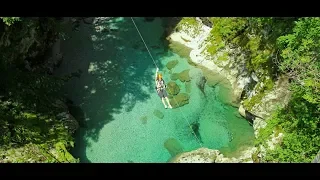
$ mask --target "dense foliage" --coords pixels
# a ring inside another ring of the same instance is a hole
[[[59,117],[59,113],[66,111],[66,107],[60,105],[63,99],[59,91],[65,79],[57,78],[37,71],[31,72],[24,68],[23,61],[27,59],[35,65],[44,61],[42,55],[51,39],[47,38],[43,35],[53,35],[51,28],[52,20],[42,19],[38,20],[23,20],[18,23],[12,24],[20,18],[2,18],[5,24],[0,22],[1,26],[4,27],[0,33],[2,37],[0,46],[1,50],[0,63],[0,154],[0,162],[77,162],[66,149],[73,146],[73,138],[67,127],[68,123]],[[40,24],[43,27],[39,28]]]
[[[186,30],[191,36],[195,36],[199,34],[200,32],[200,28],[202,28],[198,25],[200,25],[194,17],[184,17],[186,18],[182,18],[180,22],[177,24],[176,29],[177,30],[182,29],[182,28]]]
[[[266,161],[295,162],[311,162],[320,149],[320,132],[319,128],[320,120],[320,61],[319,56],[320,38],[320,18],[209,18],[213,23],[213,28],[211,32],[210,44],[206,50],[213,55],[219,50],[223,49],[227,44],[231,47],[240,47],[246,56],[247,66],[248,70],[256,73],[259,78],[264,84],[263,88],[259,89],[257,94],[249,100],[244,102],[248,110],[257,102],[259,102],[264,95],[273,88],[274,82],[282,73],[290,78],[292,95],[291,99],[288,105],[276,112],[273,116],[269,118],[267,127],[261,131],[261,135],[257,141],[258,144],[265,143],[266,139],[275,131],[282,132],[285,134],[281,144],[277,146],[274,150],[267,153]]]
[[[21,17],[0,17],[6,25],[11,26],[13,23],[14,25],[14,22],[22,20],[19,18]]]

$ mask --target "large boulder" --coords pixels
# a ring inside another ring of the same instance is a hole
[[[179,87],[174,81],[170,81],[167,85],[167,91],[169,95],[176,95],[180,92],[180,88]]]
[[[164,146],[168,151],[171,155],[172,157],[176,156],[181,153],[183,152],[183,148],[181,144],[180,145],[179,141],[173,138],[170,138],[166,140],[164,144]]]
[[[175,60],[168,62],[166,65],[166,67],[170,70],[174,68],[178,63],[180,61],[176,60]]]
[[[179,93],[179,94],[170,99],[170,103],[174,109],[175,108],[181,107],[189,103],[189,98],[190,98],[188,94],[186,93]]]
[[[188,69],[186,70],[185,70],[179,73],[179,80],[182,82],[187,82],[191,80],[189,74],[189,69]]]

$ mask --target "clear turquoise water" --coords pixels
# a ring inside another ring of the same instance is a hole
[[[94,25],[81,24],[79,32],[72,32],[70,27],[66,27],[69,38],[61,43],[61,49],[64,54],[64,60],[60,68],[56,71],[55,75],[64,75],[81,69],[82,73],[81,78],[74,78],[65,85],[64,91],[75,104],[81,106],[87,125],[79,129],[76,135],[76,146],[73,151],[74,157],[80,157],[82,162],[166,162],[177,153],[198,149],[200,145],[188,124],[199,123],[199,131],[197,135],[204,147],[219,149],[227,155],[234,153],[241,147],[251,145],[254,136],[252,127],[243,119],[237,116],[237,109],[227,104],[230,88],[225,86],[205,87],[206,96],[200,91],[196,84],[197,77],[193,76],[191,82],[190,103],[178,109],[165,109],[154,89],[154,79],[155,67],[138,34],[130,18],[116,18],[109,21],[104,21],[101,26],[114,28],[111,32],[96,32]],[[165,64],[172,60],[179,60],[178,64],[171,73],[178,73],[186,69],[195,72],[200,70],[188,64],[186,59],[166,49],[161,38],[163,31],[160,18],[150,22],[145,22],[139,18],[135,18],[136,23],[159,67],[164,76],[166,82],[170,82],[170,72],[166,68]],[[162,120],[154,115],[155,109],[161,111],[164,116]],[[186,92],[185,84],[177,80],[176,83],[180,86],[181,92]]]

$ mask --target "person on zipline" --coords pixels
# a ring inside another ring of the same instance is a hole
[[[166,100],[169,108],[173,108],[172,107],[169,101],[167,93],[165,87],[166,89],[166,85],[163,79],[162,80],[162,76],[159,72],[158,74],[159,69],[157,67],[156,71],[156,75],[155,78],[156,88],[158,95],[161,99],[163,104],[164,104],[165,108],[167,108],[167,106],[165,102],[165,98]]]

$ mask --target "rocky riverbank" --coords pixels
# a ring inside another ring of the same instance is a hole
[[[261,92],[260,90],[267,86],[269,77],[264,74],[263,70],[258,70],[255,72],[249,73],[246,67],[245,57],[240,48],[232,48],[227,46],[222,50],[218,51],[214,56],[210,55],[207,51],[207,46],[211,43],[208,40],[212,27],[206,26],[199,18],[195,18],[197,22],[191,25],[181,23],[177,25],[176,30],[166,38],[172,43],[179,43],[191,49],[189,56],[192,63],[203,66],[216,73],[218,73],[226,78],[231,84],[233,91],[233,104],[238,104],[240,114],[253,124],[253,127],[255,131],[255,136],[259,137],[259,129],[265,127],[267,122],[266,120],[275,109],[279,106],[283,106],[287,104],[290,97],[290,93],[288,90],[288,78],[284,77],[279,78],[267,92]],[[258,158],[264,156],[266,148],[272,149],[276,143],[280,142],[283,135],[282,133],[274,133],[268,141],[268,147],[253,147],[245,149],[238,158],[225,158],[221,157],[222,160],[211,158],[202,157],[204,162],[210,161],[211,162],[256,162]],[[200,157],[204,154],[211,155],[213,151],[214,156],[218,156],[220,152],[207,149],[201,149],[199,151],[207,153],[199,153],[196,151],[182,154],[173,160],[173,162],[198,162],[197,158],[194,158],[194,154]],[[258,96],[261,96],[259,100],[256,100]],[[248,161],[247,156],[252,159]],[[230,56],[225,56],[226,52]],[[247,88],[251,86],[252,88]]]

